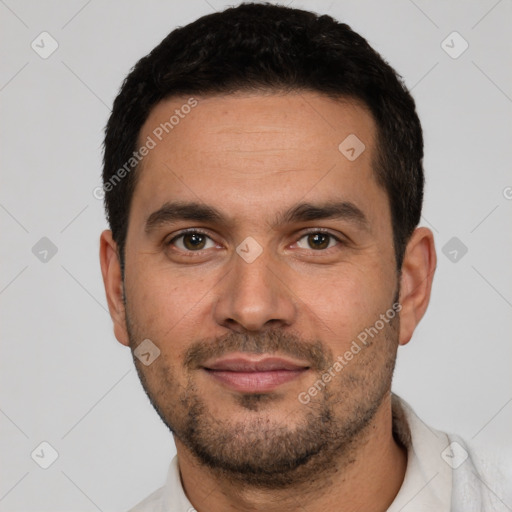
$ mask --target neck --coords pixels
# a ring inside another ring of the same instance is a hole
[[[220,512],[232,511],[243,512],[281,512],[296,511],[298,507],[313,512],[333,510],[342,505],[345,512],[360,511],[385,512],[391,504],[401,487],[405,474],[407,459],[407,451],[397,444],[393,437],[392,424],[391,395],[389,393],[371,422],[360,434],[350,453],[345,452],[322,471],[312,475],[310,481],[278,490],[268,490],[244,485],[229,479],[200,464],[197,460],[179,440],[175,438],[182,484],[187,497],[197,511]]]

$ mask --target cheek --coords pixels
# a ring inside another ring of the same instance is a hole
[[[128,311],[131,321],[137,328],[138,334],[156,340],[160,339],[186,314],[186,305],[178,287],[157,276],[152,276],[147,272],[132,272],[132,279],[127,274],[126,285],[126,291]]]
[[[329,279],[316,280],[302,279],[302,285],[297,287],[297,296],[301,298],[305,305],[304,312],[306,316],[311,316],[312,321],[318,324],[326,337],[338,339],[340,343],[344,344],[354,338],[367,327],[374,324],[384,312],[390,308],[395,284],[388,278],[384,278],[377,265],[373,270],[344,269],[332,274]]]
[[[141,380],[146,391],[151,398],[154,406],[168,419],[173,416],[180,407],[181,399],[186,392],[187,384],[187,379],[179,368],[180,362],[176,360],[173,353],[170,353],[164,349],[158,358],[154,360],[148,367],[140,363],[137,369]],[[185,415],[184,413],[177,416]]]
[[[181,357],[191,339],[196,339],[200,330],[205,324],[209,309],[208,305],[211,298],[208,291],[213,289],[219,278],[209,280],[204,277],[198,278],[192,277],[190,272],[185,276],[175,272],[171,273],[170,269],[152,269],[149,262],[145,265],[140,265],[138,270],[126,276],[126,288],[128,312],[134,333],[141,339],[148,338],[155,342],[163,353],[167,354],[175,360]]]

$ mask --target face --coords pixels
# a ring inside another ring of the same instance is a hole
[[[255,485],[279,487],[305,478],[336,454],[352,451],[389,392],[398,342],[397,279],[389,203],[385,191],[377,184],[371,164],[376,154],[376,126],[367,110],[355,102],[334,100],[313,93],[239,95],[199,98],[195,108],[183,109],[189,98],[174,98],[157,104],[141,131],[140,142],[150,137],[157,143],[142,162],[131,207],[125,251],[125,311],[115,330],[119,340],[134,349],[146,339],[161,352],[149,366],[134,358],[143,385],[158,413],[173,432],[178,448],[189,452],[200,463]],[[160,141],[154,131],[177,110],[187,111]],[[365,146],[359,157],[360,143],[341,143],[353,133]]]

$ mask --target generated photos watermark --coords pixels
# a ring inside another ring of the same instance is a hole
[[[310,403],[312,397],[314,397],[325,388],[327,383],[337,376],[360,351],[369,345],[369,338],[373,339],[389,322],[395,318],[402,308],[401,304],[397,302],[376,320],[372,326],[366,328],[358,334],[356,339],[353,340],[349,348],[343,355],[339,355],[336,360],[313,384],[308,390],[299,393],[298,398],[299,402],[305,405]]]
[[[179,109],[175,109],[174,113],[170,116],[168,121],[161,123],[152,131],[152,135],[147,136],[146,140],[118,170],[101,186],[95,187],[92,192],[94,197],[99,200],[103,199],[106,193],[111,191],[146,157],[166,135],[170,133],[191,111],[198,103],[197,99],[190,97]]]

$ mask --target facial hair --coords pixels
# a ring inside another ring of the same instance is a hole
[[[190,345],[185,354],[181,369],[164,353],[148,367],[133,357],[143,387],[158,414],[174,435],[188,450],[198,463],[203,465],[219,476],[239,485],[265,489],[281,489],[306,483],[318,486],[322,481],[326,486],[328,473],[338,471],[354,461],[358,450],[368,437],[368,428],[390,390],[398,343],[399,315],[394,317],[356,354],[308,404],[302,404],[294,395],[297,405],[293,410],[293,421],[277,421],[272,415],[273,408],[278,407],[281,400],[291,398],[276,390],[259,394],[241,393],[236,395],[237,407],[246,412],[244,421],[235,421],[226,416],[213,415],[194,378],[194,374],[206,360],[233,352],[278,354],[309,361],[311,370],[316,373],[315,382],[337,361],[332,351],[319,340],[307,341],[288,332],[276,330],[253,333],[240,333],[232,331],[217,340],[200,340]],[[127,328],[132,352],[144,337],[140,328],[132,322],[126,307]],[[178,376],[184,372],[187,377],[187,384],[179,384]]]

